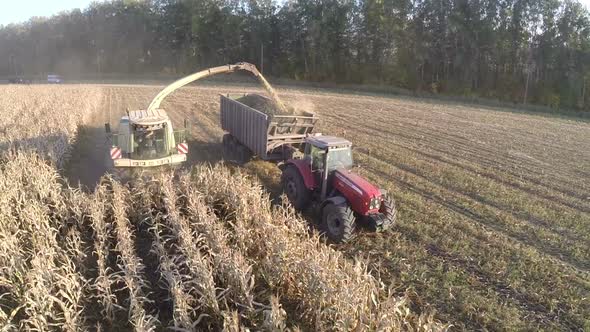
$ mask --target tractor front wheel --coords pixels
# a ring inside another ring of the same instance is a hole
[[[291,165],[286,167],[282,174],[281,179],[283,191],[286,195],[289,200],[296,210],[302,210],[306,208],[309,204],[310,199],[310,195],[309,191],[306,187],[303,179],[297,168]]]
[[[348,204],[341,205],[327,204],[322,211],[322,227],[329,239],[336,243],[341,243],[349,241],[353,236],[356,223],[354,213]]]
[[[381,229],[386,230],[392,227],[395,223],[397,216],[397,211],[394,199],[390,195],[385,195],[381,207],[380,211],[385,217]]]

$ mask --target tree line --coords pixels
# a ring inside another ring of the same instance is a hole
[[[94,3],[85,9],[66,12],[47,18],[32,18],[26,23],[0,26],[0,75],[39,75],[52,72],[68,75],[100,73],[160,73],[179,74],[192,72],[199,68],[241,61],[257,63],[266,75],[308,81],[391,86],[417,91],[499,99],[519,103],[533,103],[559,108],[590,110],[587,85],[590,80],[590,16],[587,9],[576,0],[275,0],[116,0]]]

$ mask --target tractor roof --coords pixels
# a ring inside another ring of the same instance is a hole
[[[163,109],[158,109],[154,110],[138,110],[129,112],[129,121],[136,124],[141,125],[152,125],[161,123],[167,121],[168,117],[166,113]]]
[[[319,135],[317,136],[311,136],[307,137],[307,142],[322,149],[327,147],[344,146],[349,146],[353,144],[351,142],[343,138],[332,136],[327,136]]]

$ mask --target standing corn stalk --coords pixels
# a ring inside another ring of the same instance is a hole
[[[175,330],[187,331],[194,330],[200,319],[193,319],[199,303],[191,290],[199,286],[190,275],[186,273],[187,269],[186,264],[187,258],[179,252],[175,243],[176,237],[167,234],[168,232],[162,222],[166,215],[155,211],[152,207],[151,191],[143,181],[139,180],[135,188],[141,188],[135,196],[136,205],[135,209],[139,217],[137,222],[146,223],[150,227],[149,231],[152,236],[152,243],[151,250],[158,258],[158,269],[162,278],[166,285],[172,306],[173,326]]]
[[[115,181],[111,181],[112,187],[112,209],[117,241],[116,250],[120,253],[118,265],[123,274],[121,277],[129,293],[129,320],[134,327],[136,331],[155,331],[158,320],[154,317],[146,313],[144,305],[149,301],[145,295],[143,289],[147,289],[143,275],[143,265],[140,258],[136,256],[134,242],[134,236],[128,219],[126,213],[126,207],[128,191]]]
[[[198,192],[191,190],[189,176],[183,176],[180,181],[186,201],[186,207],[191,223],[185,222],[184,228],[190,227],[201,234],[206,241],[209,250],[213,261],[216,273],[219,279],[228,290],[228,296],[243,309],[250,311],[254,311],[254,297],[252,291],[255,285],[254,278],[251,267],[242,253],[234,248],[230,246],[226,233],[227,231],[218,219],[207,207]],[[166,197],[175,197],[175,193],[171,181],[169,179],[163,183],[162,187]]]
[[[12,184],[10,190],[2,192],[1,199],[9,203],[0,215],[4,227],[7,216],[13,216],[11,223],[18,226],[7,229],[13,232],[13,241],[7,241],[8,247],[17,245],[23,249],[13,252],[18,256],[10,258],[5,255],[2,259],[6,264],[2,272],[2,281],[10,291],[10,296],[15,303],[6,319],[5,326],[14,325],[8,321],[16,317],[20,317],[19,328],[47,330],[56,325],[67,331],[84,330],[84,318],[82,314],[82,302],[84,280],[75,261],[82,251],[80,242],[75,233],[69,233],[64,242],[58,241],[61,224],[65,220],[72,217],[65,207],[69,203],[64,199],[62,189],[56,181],[55,171],[37,157],[16,153],[13,159],[3,164],[0,175],[0,184]],[[3,254],[10,254],[3,251],[9,248],[1,245]],[[7,276],[6,272],[14,274],[14,277]],[[8,235],[3,227],[2,235]],[[30,181],[33,173],[35,181]],[[20,262],[15,262],[16,257]]]
[[[98,275],[94,281],[93,288],[99,303],[101,303],[103,316],[107,319],[109,323],[113,322],[115,311],[117,309],[123,309],[117,302],[117,296],[112,292],[112,288],[116,281],[115,274],[108,265],[109,257],[111,251],[110,238],[110,225],[106,224],[105,201],[107,201],[106,187],[103,185],[99,185],[96,190],[89,205],[90,218],[93,231],[94,243],[94,254],[97,260]]]
[[[152,251],[159,257],[159,267],[160,273],[167,285],[167,287],[173,307],[173,321],[175,330],[184,330],[188,331],[194,329],[196,325],[199,321],[193,319],[195,309],[198,305],[195,299],[189,292],[191,281],[190,277],[181,272],[181,264],[186,258],[181,255],[171,256],[166,248],[174,247],[171,240],[167,241],[164,240],[162,225],[158,220],[154,224],[151,229],[154,239],[152,246]]]
[[[165,194],[159,198],[159,202],[166,214],[165,222],[178,241],[178,250],[186,259],[185,263],[191,276],[194,281],[194,286],[198,294],[198,301],[200,305],[205,313],[219,319],[221,311],[218,303],[217,288],[214,279],[214,272],[210,262],[203,254],[208,249],[203,246],[203,242],[196,233],[192,232],[187,220],[179,215],[175,205],[176,198],[170,188],[166,188],[166,182],[160,184],[163,191],[168,193],[168,196]]]

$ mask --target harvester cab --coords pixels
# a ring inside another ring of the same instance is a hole
[[[118,133],[111,133],[109,125],[105,125],[106,131],[110,133],[112,144],[110,155],[116,168],[140,168],[167,165],[177,165],[187,160],[188,146],[186,139],[186,129],[174,130],[171,121],[164,110],[160,109],[153,110],[139,110],[129,112],[120,119]]]
[[[353,172],[352,143],[342,138],[331,136],[313,135],[305,139],[305,151],[303,159],[295,160],[288,160],[283,167],[282,184],[285,193],[296,209],[302,210],[309,206],[313,206],[321,216],[321,227],[333,242],[345,242],[352,237],[357,221],[364,222],[376,230],[387,229],[396,221],[396,209],[393,199],[383,190],[378,188],[359,175]]]

